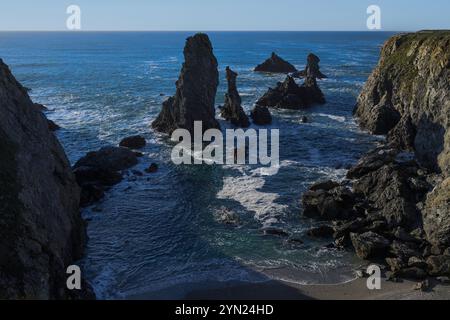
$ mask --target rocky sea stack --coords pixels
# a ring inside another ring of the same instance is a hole
[[[329,182],[314,186],[303,196],[304,215],[311,217],[333,221],[335,242],[336,246],[353,246],[360,258],[385,262],[391,270],[391,278],[401,277],[420,279],[430,276],[450,276],[450,62],[450,31],[428,31],[394,36],[384,45],[379,63],[367,82],[359,98],[355,112],[362,127],[374,133],[387,135],[386,143],[364,156],[347,174],[348,180],[341,183]]]
[[[86,239],[85,224],[80,215],[79,208],[80,191],[65,154],[55,135],[50,131],[46,117],[35,106],[29,97],[26,90],[14,77],[7,66],[0,59],[0,246],[0,299],[66,299],[74,296],[66,290],[66,267],[81,257]]]
[[[170,134],[176,129],[181,128],[186,129],[193,133],[194,127],[194,121],[202,121],[203,130],[220,127],[215,117],[215,98],[219,81],[218,64],[213,52],[211,43],[207,35],[202,33],[199,33],[187,39],[184,50],[184,56],[185,60],[178,80],[176,83],[176,91],[175,96],[169,98],[163,104],[161,112],[157,118],[151,125],[158,131]]]
[[[248,117],[245,113],[241,105],[241,98],[237,89],[236,83],[237,73],[233,71],[228,67],[226,67],[226,76],[228,84],[228,90],[225,96],[225,101],[224,105],[221,109],[221,114],[224,119],[231,122],[233,125],[244,128],[249,126],[250,124]]]
[[[284,82],[278,82],[276,88],[269,88],[267,92],[256,102],[257,105],[269,107],[289,109],[303,109],[315,104],[324,104],[325,100],[324,96],[317,84],[316,78],[307,78],[303,85],[299,86],[291,76],[287,76]]]
[[[273,51],[270,58],[269,58],[261,64],[256,67],[255,67],[254,71],[258,72],[279,73],[289,73],[296,72],[297,70],[294,66],[280,57],[274,52]]]
[[[292,76],[298,78],[305,78],[309,77],[317,79],[323,79],[328,77],[322,73],[319,66],[320,58],[314,54],[313,55],[312,53],[308,55],[307,60],[307,64],[304,70],[298,71],[293,73]]]

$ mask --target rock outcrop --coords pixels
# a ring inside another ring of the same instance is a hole
[[[272,117],[270,112],[268,108],[263,106],[256,105],[251,112],[251,117],[253,121],[256,125],[267,125],[272,123]]]
[[[376,134],[389,134],[389,142],[400,138],[405,134],[408,140],[405,146],[413,148],[422,164],[430,169],[450,173],[450,133],[449,129],[450,113],[450,31],[428,31],[395,36],[388,40],[382,50],[379,64],[369,78],[358,100],[355,113],[362,127]],[[413,140],[413,146],[407,145]]]
[[[226,120],[231,122],[234,126],[245,128],[249,126],[250,124],[248,117],[245,113],[241,105],[241,98],[237,89],[236,80],[238,74],[231,70],[227,65],[226,70],[226,75],[228,86],[228,90],[225,96],[225,102],[223,107],[221,107],[221,116]]]
[[[312,53],[308,55],[307,60],[307,64],[304,70],[298,71],[293,73],[292,76],[295,78],[308,78],[308,77],[316,79],[323,79],[328,77],[322,73],[319,66],[320,58],[314,54],[313,55]]]
[[[388,41],[383,48],[379,64],[370,77],[358,100],[355,112],[362,127],[376,134],[387,134],[386,143],[362,157],[360,161],[348,171],[347,180],[338,184],[329,183],[313,188],[303,196],[304,215],[325,220],[334,220],[336,246],[353,246],[361,258],[378,261],[383,258],[392,271],[392,277],[402,277],[420,279],[430,276],[448,276],[450,272],[450,187],[449,168],[450,136],[449,132],[450,108],[450,31],[432,31],[395,36]],[[345,200],[341,195],[345,189]],[[329,210],[330,202],[334,210]]]
[[[215,98],[219,81],[218,66],[217,61],[213,53],[213,49],[209,39],[206,34],[199,33],[188,38],[184,50],[184,56],[185,60],[178,80],[176,83],[176,91],[175,96],[169,98],[163,104],[161,112],[154,122],[152,123],[152,127],[158,131],[170,134],[176,129],[181,128],[186,129],[193,133],[194,127],[194,121],[202,121],[202,127],[204,131],[213,128],[219,128],[219,124],[215,118]]]
[[[303,85],[299,86],[291,76],[287,76],[284,82],[278,82],[276,88],[269,88],[267,92],[256,102],[257,105],[269,107],[289,109],[299,109],[306,108],[314,104],[324,104],[325,100],[324,96],[317,84],[316,79],[308,77]]]
[[[0,246],[0,299],[62,299],[73,298],[75,294],[66,290],[66,267],[81,257],[86,239],[85,224],[80,215],[79,208],[80,191],[63,149],[54,135],[49,129],[47,120],[30,99],[26,90],[14,77],[7,66],[0,59]]]
[[[132,149],[140,149],[146,146],[146,141],[144,137],[140,135],[137,135],[133,136],[127,137],[121,140],[119,144],[120,147],[124,147]]]
[[[255,67],[254,71],[258,72],[279,73],[289,73],[296,72],[297,70],[292,64],[286,61],[280,57],[274,52],[273,51],[270,58],[269,58],[261,64],[256,67]]]

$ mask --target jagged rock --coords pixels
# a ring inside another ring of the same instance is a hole
[[[311,237],[321,238],[326,237],[331,237],[334,233],[334,229],[330,226],[324,225],[322,225],[311,229],[307,231],[307,235]]]
[[[290,109],[299,109],[308,107],[314,104],[324,104],[325,100],[324,96],[317,84],[316,80],[308,77],[303,85],[299,86],[291,76],[287,76],[284,82],[278,82],[275,88],[269,88],[267,92],[256,102],[257,105],[270,107]]]
[[[256,67],[255,67],[254,71],[259,72],[280,73],[287,73],[296,72],[297,70],[294,66],[277,55],[276,53],[272,52],[272,53],[271,57]]]
[[[136,135],[134,136],[127,137],[121,140],[119,144],[120,147],[125,147],[131,149],[140,149],[146,146],[146,140],[143,136],[139,135]]]
[[[251,119],[252,117],[254,123],[258,125],[268,125],[272,123],[272,117],[268,108],[263,106],[256,105],[252,111],[251,112]]]
[[[411,117],[408,115],[401,118],[397,125],[388,133],[387,137],[387,141],[394,147],[400,150],[404,150],[413,151],[414,149],[414,142],[416,134],[416,130],[413,124],[412,125]]]
[[[394,240],[390,246],[389,250],[390,254],[401,259],[406,262],[408,262],[410,257],[415,257],[420,256],[420,253],[417,246],[414,244],[405,242],[401,242],[397,240]]]
[[[161,112],[152,125],[155,130],[170,134],[177,128],[187,129],[192,135],[194,130],[194,121],[201,121],[203,131],[214,128],[220,128],[219,124],[215,118],[215,109],[214,105],[216,93],[219,81],[219,76],[217,68],[217,61],[213,53],[213,49],[209,39],[206,34],[199,33],[188,38],[184,50],[184,56],[185,60],[178,80],[176,83],[176,92],[174,97],[171,97],[164,102]]]
[[[78,183],[82,189],[81,196],[80,206],[85,207],[101,199],[104,195],[104,189],[118,183],[122,180],[122,175],[119,171],[132,167],[138,163],[136,153],[125,147],[110,147],[104,147],[97,151],[91,152],[77,161],[73,167],[73,171],[76,176]]]
[[[450,256],[442,255],[438,256],[431,256],[427,258],[426,262],[428,266],[428,273],[433,276],[450,276]]]
[[[351,233],[350,235],[352,243],[355,249],[357,254],[361,259],[365,259],[376,258],[385,256],[387,250],[389,246],[389,241],[383,237],[373,232],[366,232],[368,233],[361,234]]]
[[[228,84],[228,90],[225,96],[225,101],[224,105],[221,109],[221,115],[225,120],[230,121],[233,125],[244,128],[248,127],[250,124],[249,120],[243,109],[241,105],[241,98],[238,92],[236,84],[237,73],[233,71],[228,67],[226,67],[226,76]]]
[[[414,228],[420,225],[421,221],[420,213],[416,207],[417,198],[425,196],[425,193],[420,194],[414,193],[409,184],[410,173],[403,167],[390,164],[382,167],[375,171],[369,173],[353,183],[354,193],[362,195],[371,202],[371,207],[382,215],[392,227],[401,226],[406,226]]]
[[[322,220],[347,219],[355,215],[353,208],[355,202],[355,198],[352,192],[348,189],[342,186],[337,187],[329,190],[310,190],[304,193],[302,197],[303,213],[304,216],[312,218],[316,218]]]
[[[402,269],[406,266],[402,259],[398,258],[386,258],[385,260],[386,262],[389,266],[392,272],[397,272]]]
[[[422,211],[424,228],[429,242],[436,245],[442,245],[450,247],[450,177],[449,177],[435,187],[433,191],[427,195],[427,197],[424,210]]]
[[[45,106],[41,104],[37,103],[33,103],[33,107],[37,109],[37,110],[42,112],[47,111],[48,111],[48,108]]]
[[[286,237],[290,235],[285,231],[282,229],[275,227],[265,227],[260,230],[262,231],[264,235],[273,235],[277,236]]]
[[[408,259],[408,267],[417,267],[423,269],[427,269],[427,263],[422,259],[418,257],[413,256]]]
[[[427,280],[423,280],[425,281],[422,281],[416,284],[413,288],[415,290],[425,291],[429,289],[430,285],[429,286],[429,281]]]
[[[369,78],[358,99],[355,112],[361,125],[375,134],[386,134],[397,125],[401,118],[410,117],[411,122],[407,131],[415,131],[414,149],[422,164],[434,170],[450,173],[450,133],[448,124],[450,120],[450,62],[450,31],[425,31],[421,32],[398,35],[388,40],[382,50],[381,57],[378,65]],[[408,140],[411,138],[408,133]]]
[[[298,71],[293,73],[292,76],[298,78],[302,78],[311,77],[316,79],[316,78],[320,79],[327,78],[327,76],[322,73],[319,66],[320,58],[314,54],[312,54],[312,53],[308,55],[307,60],[307,64],[304,70]]]
[[[0,299],[67,299],[73,296],[66,286],[66,267],[81,258],[86,240],[85,224],[80,215],[79,209],[80,191],[70,167],[69,161],[55,135],[50,132],[46,118],[30,99],[25,88],[14,77],[0,58],[0,245]]]
[[[395,158],[399,152],[398,150],[392,148],[388,148],[380,147],[382,148],[377,148],[371,151],[366,154],[360,159],[356,165],[349,169],[347,176],[348,179],[356,179],[360,178],[369,173],[375,171],[385,165],[394,161]]]

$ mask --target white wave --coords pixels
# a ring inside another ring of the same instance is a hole
[[[261,171],[257,169],[250,175],[245,175],[237,177],[225,177],[223,183],[223,188],[217,195],[217,199],[231,199],[238,202],[249,211],[254,211],[256,219],[264,223],[265,222],[275,223],[276,215],[288,207],[274,202],[280,197],[275,193],[269,193],[258,191],[264,186],[265,180],[260,176]]]
[[[323,117],[327,117],[333,120],[340,122],[346,122],[346,117],[342,116],[331,115],[329,114],[319,113],[316,115]]]

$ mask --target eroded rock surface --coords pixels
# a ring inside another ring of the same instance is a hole
[[[287,73],[296,72],[297,70],[292,64],[286,61],[280,57],[274,52],[273,51],[270,58],[269,58],[261,64],[256,67],[255,67],[254,71],[260,72],[279,73]]]
[[[230,121],[233,125],[244,128],[249,126],[250,124],[248,117],[245,113],[241,105],[241,98],[237,89],[236,80],[238,74],[230,69],[229,67],[226,67],[226,75],[228,86],[228,90],[225,96],[225,101],[224,105],[221,109],[221,115],[225,120]]]
[[[31,100],[26,90],[14,77],[7,66],[0,59],[0,246],[0,299],[65,299],[75,297],[66,288],[66,267],[81,257],[86,239],[85,224],[80,215],[79,208],[80,191],[63,149],[55,136],[49,129],[47,119]]]
[[[202,121],[202,127],[204,131],[213,128],[219,128],[219,124],[215,118],[215,98],[219,81],[218,66],[210,40],[206,34],[199,33],[188,38],[184,50],[184,58],[185,58],[179,78],[176,84],[176,92],[174,96],[167,99],[163,104],[160,114],[152,124],[153,129],[161,132],[170,134],[175,130],[179,128],[187,129],[193,135],[194,127],[194,121]]]

